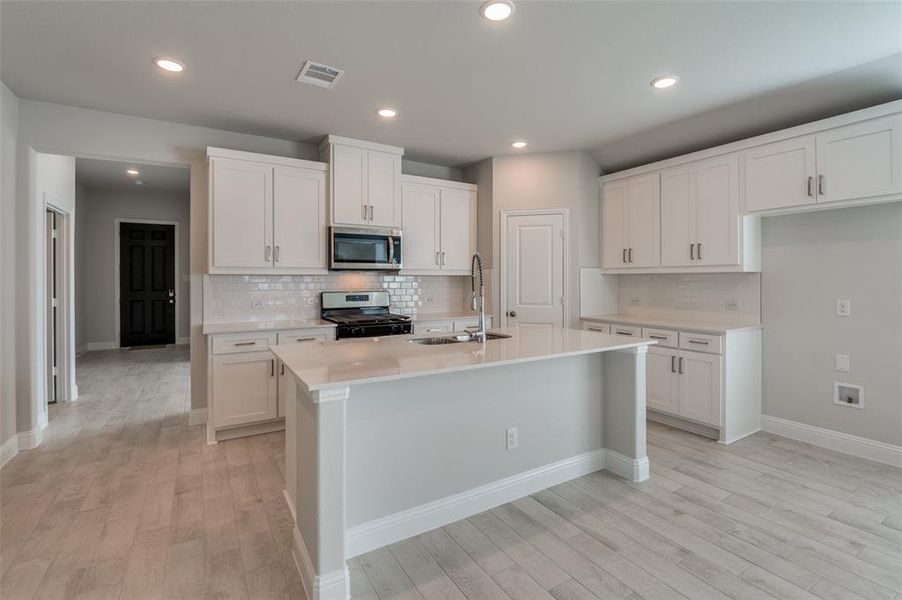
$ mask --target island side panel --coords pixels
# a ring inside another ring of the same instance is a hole
[[[646,346],[604,353],[604,433],[606,449],[606,468],[632,481],[642,481],[649,477],[649,468],[646,449]]]

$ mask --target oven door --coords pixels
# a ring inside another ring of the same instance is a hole
[[[401,231],[393,229],[354,228],[344,227],[331,227],[331,259],[330,268],[334,270],[398,270],[402,268],[402,256]]]

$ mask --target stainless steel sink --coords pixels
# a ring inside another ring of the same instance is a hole
[[[439,345],[460,343],[467,342],[476,342],[480,340],[474,335],[468,333],[458,335],[437,337],[419,338],[409,340],[410,342],[425,345]],[[490,340],[510,338],[510,335],[497,333],[486,333],[486,341]]]

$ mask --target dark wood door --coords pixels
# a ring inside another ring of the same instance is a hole
[[[120,226],[120,345],[124,347],[175,343],[175,283],[174,226],[123,222]]]

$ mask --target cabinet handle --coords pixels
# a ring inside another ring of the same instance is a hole
[[[280,375],[283,376],[285,375],[285,366],[283,362],[281,365],[281,370]]]
[[[444,266],[446,265],[446,253],[447,252],[443,251],[441,253],[441,265]]]
[[[274,262],[279,262],[280,260],[280,248],[277,244],[274,247]]]
[[[671,369],[672,373],[676,373],[675,361],[676,357],[677,356],[673,355],[671,357]]]
[[[295,339],[296,342],[303,342],[314,341],[317,339],[314,337],[300,337]]]
[[[274,359],[271,359],[271,377],[274,377],[275,373],[274,372]]]
[[[361,208],[362,208],[362,220],[367,220],[367,205],[363,204]]]
[[[664,340],[668,339],[667,336],[659,335],[653,335],[655,334],[648,336],[652,339],[660,340]]]
[[[679,359],[679,374],[683,374],[684,373],[683,366],[684,357],[680,356]]]
[[[700,243],[697,243],[697,252],[698,260],[702,260],[702,243],[698,242]]]
[[[373,205],[369,205],[368,209],[369,211],[369,220],[372,221],[374,217],[374,209]]]
[[[692,344],[703,345],[709,345],[709,341],[695,340],[691,339],[687,341]]]
[[[812,176],[808,176],[807,181],[807,194],[809,197],[813,197],[814,193],[813,192],[813,178]]]
[[[265,259],[266,263],[271,261],[272,248],[270,245],[266,245],[265,248]]]
[[[630,248],[628,250],[628,255],[629,259],[628,262],[631,263],[633,262],[633,250],[634,249]]]
[[[249,346],[256,345],[257,341],[251,341],[249,342],[237,342],[233,345],[238,346]]]
[[[825,177],[822,175],[818,175],[818,194],[821,195],[825,195]]]
[[[616,334],[621,335],[629,336],[633,336],[633,333],[629,331],[620,330],[616,330]]]
[[[625,263],[627,262],[627,250],[625,247],[622,252],[622,262]]]
[[[441,328],[427,328],[426,331],[428,333],[437,332],[441,332],[445,330]]]
[[[695,260],[695,244],[690,244],[690,258],[691,260]]]
[[[434,261],[435,265],[439,265],[440,256],[440,252],[436,252],[435,255]]]

